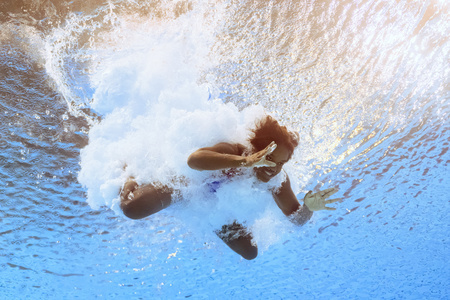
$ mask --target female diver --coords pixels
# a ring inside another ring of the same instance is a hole
[[[249,140],[252,149],[248,149],[242,145],[224,142],[208,147],[198,149],[189,156],[187,162],[190,168],[201,171],[223,170],[223,176],[239,176],[237,170],[241,168],[253,168],[255,177],[262,182],[267,182],[280,173],[284,164],[288,162],[298,144],[298,135],[287,130],[286,126],[280,126],[278,122],[270,116],[266,116],[257,123]],[[126,216],[133,219],[140,219],[153,214],[169,206],[172,202],[173,189],[157,183],[150,183],[139,186],[131,177],[124,185],[120,195],[121,201],[121,209]],[[324,210],[336,210],[325,205],[341,200],[337,199],[325,200],[338,191],[334,187],[316,193],[308,192],[303,199],[304,205],[300,204],[291,188],[289,178],[286,173],[285,179],[279,188],[271,190],[275,202],[285,215],[293,222],[298,225],[303,225],[311,218],[313,211]],[[258,251],[257,246],[252,240],[252,233],[240,223],[234,222],[221,227],[223,228],[215,233],[234,251],[246,259],[250,260],[256,258]]]

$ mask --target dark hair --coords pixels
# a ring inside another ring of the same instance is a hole
[[[252,152],[257,152],[262,150],[266,147],[273,141],[278,145],[283,145],[289,149],[291,154],[298,145],[299,139],[298,133],[288,131],[286,127],[279,124],[277,120],[272,117],[268,115],[256,122],[256,126],[255,129],[252,129],[252,134],[249,139],[252,146]]]

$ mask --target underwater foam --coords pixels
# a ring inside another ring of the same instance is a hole
[[[241,110],[231,102],[226,104],[220,99],[213,99],[207,85],[198,83],[197,65],[187,59],[185,42],[171,36],[165,40],[161,38],[157,44],[146,42],[139,51],[113,53],[99,71],[90,77],[95,90],[91,107],[104,117],[89,130],[89,144],[81,152],[81,170],[78,177],[80,183],[87,188],[87,201],[94,210],[106,205],[120,215],[118,192],[127,178],[133,176],[139,184],[156,182],[173,187],[180,192],[176,199],[181,199],[173,213],[177,217],[181,218],[187,226],[204,234],[236,220],[254,229],[256,240],[270,236],[275,237],[274,231],[282,232],[288,222],[275,203],[269,189],[280,184],[280,179],[274,179],[268,184],[258,183],[250,170],[238,178],[225,183],[214,193],[210,191],[207,184],[219,178],[221,171],[201,172],[190,169],[187,165],[188,155],[200,147],[211,146],[220,142],[240,143],[249,146],[247,139],[254,122],[265,115],[263,106],[253,105]],[[280,225],[269,228],[260,224],[270,223],[269,219]]]

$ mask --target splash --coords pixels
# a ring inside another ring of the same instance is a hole
[[[210,65],[206,58],[213,34],[203,23],[199,29],[197,15],[205,15],[205,11],[196,11],[173,19],[141,18],[134,20],[135,15],[121,16],[120,24],[112,30],[102,33],[102,42],[90,46],[89,65],[94,67],[80,78],[87,80],[92,92],[92,100],[87,99],[86,95],[74,95],[74,83],[69,83],[60,72],[56,77],[65,81],[60,90],[69,99],[80,99],[71,107],[79,111],[87,106],[101,116],[101,121],[94,122],[89,132],[89,144],[81,152],[81,170],[77,179],[87,188],[87,200],[90,206],[96,210],[105,205],[120,214],[118,192],[127,178],[132,176],[140,183],[158,182],[175,188],[179,193],[178,211],[172,213],[181,219],[185,225],[201,234],[209,233],[225,224],[237,220],[257,229],[261,227],[254,222],[262,217],[269,218],[269,211],[277,211],[274,218],[283,219],[283,215],[276,206],[267,187],[257,183],[251,174],[241,177],[212,193],[207,186],[220,172],[200,172],[190,169],[186,163],[188,155],[200,147],[210,146],[223,141],[246,144],[249,132],[255,121],[265,114],[264,107],[256,105],[241,108],[214,95],[209,85],[200,81],[202,70]],[[80,24],[81,20],[72,21],[68,24]],[[110,10],[108,18],[115,19],[111,14]],[[65,85],[70,86],[70,90],[65,90]],[[274,180],[272,186],[280,183]]]
[[[234,298],[293,298],[301,292],[307,298],[324,298],[324,290],[335,298],[361,298],[360,291],[377,297],[393,294],[409,298],[445,297],[448,293],[448,269],[444,264],[448,251],[449,138],[449,2],[444,0],[304,1],[181,1],[77,0],[71,1],[25,0],[4,2],[0,5],[1,73],[1,177],[3,260],[8,272],[3,272],[1,293],[7,298],[34,297],[77,298],[112,297],[154,297]],[[295,156],[286,169],[297,191],[338,185],[345,201],[336,205],[336,212],[315,212],[313,221],[298,229],[291,226],[261,186],[255,185],[249,176],[221,185],[214,193],[207,187],[214,173],[191,172],[185,164],[186,153],[200,145],[197,130],[206,144],[221,140],[240,141],[262,108],[299,132],[302,139]],[[165,180],[181,173],[193,183],[181,192],[186,198],[156,215],[136,222],[115,214],[118,188],[128,175],[138,176],[140,181]],[[241,261],[211,231],[233,217],[249,224],[261,250],[269,244],[271,249],[251,262]],[[76,180],[79,168],[85,189]],[[282,289],[262,289],[260,286],[287,287]],[[223,289],[217,283],[227,282],[229,288]],[[87,190],[91,207],[85,203]],[[241,290],[244,281],[250,289]],[[80,148],[84,150],[80,167]],[[221,129],[213,132],[212,125]]]
[[[295,193],[340,183],[352,168],[366,175],[373,159],[372,168],[383,168],[384,144],[399,149],[414,137],[411,132],[423,128],[424,121],[435,118],[437,127],[447,118],[449,108],[441,105],[445,94],[447,40],[445,34],[449,25],[442,17],[434,21],[432,11],[445,11],[446,6],[440,2],[422,6],[416,2],[396,2],[379,0],[374,3],[350,3],[340,6],[335,0],[324,6],[317,2],[297,2],[291,5],[238,2],[234,3],[222,2],[181,1],[170,3],[155,1],[136,3],[116,1],[99,7],[89,13],[70,14],[64,26],[55,29],[46,41],[46,69],[74,115],[83,116],[90,120],[89,145],[82,151],[80,181],[88,189],[88,203],[94,208],[106,206],[118,212],[118,190],[128,176],[135,176],[140,183],[155,181],[172,184],[175,178],[190,178],[192,185],[201,186],[209,176],[196,174],[186,166],[186,158],[194,149],[223,141],[246,143],[247,129],[266,111],[300,133],[301,143],[291,162],[286,166]],[[192,191],[183,190],[185,198],[201,200]],[[248,207],[247,213],[254,225],[263,217],[250,214]],[[438,42],[442,47],[431,47]]]

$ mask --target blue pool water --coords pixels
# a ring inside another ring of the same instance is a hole
[[[0,5],[0,262],[0,295],[2,299],[347,299],[446,299],[450,298],[449,245],[450,182],[449,175],[450,104],[449,89],[449,4],[444,0],[308,1],[80,1],[3,1]],[[144,181],[153,178],[164,180],[175,175],[203,181],[185,166],[185,159],[191,150],[223,140],[245,141],[246,128],[263,109],[300,134],[301,143],[286,169],[300,200],[307,190],[339,187],[337,210],[316,212],[309,224],[295,228],[260,191],[233,186],[238,197],[217,193],[216,204],[202,198],[201,190],[187,189],[184,200],[155,215],[138,222],[125,218],[117,208],[117,192],[126,177],[132,174]],[[228,214],[240,216],[252,224],[260,247],[259,257],[251,261],[242,260],[211,232]]]

